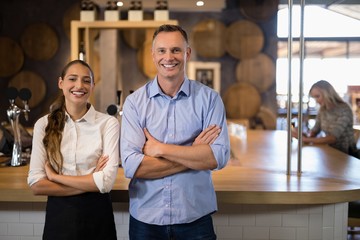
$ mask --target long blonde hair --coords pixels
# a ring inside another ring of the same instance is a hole
[[[309,92],[311,93],[311,91],[315,88],[319,89],[321,92],[323,96],[324,102],[324,107],[322,108],[329,109],[339,104],[345,103],[345,102],[339,95],[335,90],[333,86],[328,82],[324,80],[320,80],[312,85]]]
[[[60,174],[62,173],[63,163],[63,156],[60,150],[61,143],[62,139],[62,134],[64,129],[66,117],[65,109],[65,98],[62,93],[52,104],[50,107],[50,112],[48,115],[48,123],[45,129],[45,135],[43,139],[43,143],[46,150],[48,160],[56,172]],[[91,78],[93,79],[93,71],[87,63],[80,60],[75,60],[68,63],[64,68],[61,74],[61,77],[63,80],[69,68],[69,67],[75,64],[80,64],[88,68],[91,74]]]

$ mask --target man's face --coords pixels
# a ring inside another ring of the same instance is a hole
[[[191,49],[188,47],[186,42],[180,32],[160,32],[154,40],[152,49],[152,53],[153,61],[157,69],[158,73],[158,79],[166,79],[170,80],[175,79],[179,79],[183,80],[185,73],[185,69],[186,63],[190,57]]]

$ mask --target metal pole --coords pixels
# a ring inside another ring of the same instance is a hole
[[[293,2],[294,1],[290,0],[288,2],[288,54],[288,91],[287,112],[287,135],[288,141],[287,151],[288,149],[287,156],[287,175],[291,175],[291,137],[291,127],[292,111],[291,113],[292,105],[292,101],[291,84],[292,62],[292,41],[293,43],[292,34],[292,12]]]
[[[302,166],[302,144],[303,122],[303,77],[304,55],[304,12],[305,0],[301,0],[301,4],[300,33],[300,66],[299,87],[299,97],[298,118],[298,149],[297,174],[301,176]]]

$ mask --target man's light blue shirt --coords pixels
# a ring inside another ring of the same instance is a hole
[[[230,146],[226,122],[225,109],[220,95],[212,89],[194,80],[185,79],[178,93],[172,98],[162,93],[156,78],[127,97],[123,107],[121,131],[121,152],[122,162],[126,177],[131,179],[129,186],[130,206],[130,214],[138,220],[149,224],[164,225],[187,223],[191,222],[207,214],[217,211],[217,203],[210,170],[189,170],[159,179],[142,179],[133,177],[144,156],[142,149],[146,140],[142,129],[147,128],[152,136],[164,143],[180,145],[191,145],[200,133],[211,124],[215,124],[221,127],[221,132],[215,142],[210,145],[218,165],[216,169],[220,169],[226,166],[230,155]]]

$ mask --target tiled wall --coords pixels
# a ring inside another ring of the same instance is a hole
[[[213,217],[216,232],[219,240],[330,240],[345,240],[347,237],[347,219],[348,203],[338,203],[340,204],[318,205],[258,205],[224,204],[219,204],[219,210]],[[45,203],[0,203],[0,240],[40,240],[43,229],[45,213]],[[114,213],[117,230],[118,240],[128,240],[128,204],[124,203],[114,203]]]

